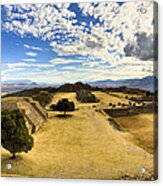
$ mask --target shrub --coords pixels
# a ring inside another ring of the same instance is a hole
[[[112,106],[114,104],[110,103],[109,102],[109,106]]]
[[[147,97],[151,96],[151,95],[150,91],[147,91],[146,94]]]
[[[56,111],[57,109],[56,110],[56,105],[54,104],[53,103],[50,107],[51,110]]]
[[[118,105],[119,106],[122,104],[119,102]]]
[[[111,106],[114,108],[117,106],[114,104]]]
[[[136,105],[134,102],[133,104],[134,108]]]
[[[29,135],[29,132],[27,126],[26,128],[25,120],[23,115],[19,110],[15,110],[11,111],[5,110],[7,111],[2,111],[2,123],[1,128],[2,132],[1,141],[3,147],[11,153],[12,153],[12,158],[15,159],[17,151],[18,152],[27,152],[32,149],[33,145],[33,139],[31,135]]]
[[[75,107],[74,102],[73,102],[68,101],[68,99],[64,99],[66,98],[59,100],[56,106],[56,110],[63,112],[64,112],[64,115],[66,115],[66,112],[73,111],[74,111]]]
[[[125,107],[125,104],[123,102],[122,107]]]

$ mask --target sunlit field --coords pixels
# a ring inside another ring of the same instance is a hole
[[[75,102],[76,108],[75,112],[71,112],[65,117],[63,117],[60,112],[47,111],[49,116],[47,121],[39,131],[33,135],[35,142],[34,148],[27,154],[23,153],[19,154],[16,160],[9,160],[10,155],[6,150],[2,149],[2,176],[10,176],[41,177],[68,178],[85,178],[108,179],[120,179],[126,176],[126,175],[132,178],[141,178],[140,171],[141,167],[145,167],[147,171],[144,176],[146,178],[150,178],[153,173],[153,155],[149,153],[134,142],[132,127],[128,132],[119,132],[110,125],[108,120],[100,113],[95,111],[92,103],[89,104],[85,103],[83,104],[78,102],[75,97],[75,93],[58,93],[54,95],[53,104],[63,97]],[[102,100],[101,102],[96,104],[102,104],[103,101],[120,101],[116,98],[104,93],[99,92],[95,95]],[[152,130],[152,125],[148,128],[145,124],[145,130],[141,130],[141,133],[148,134],[148,132]],[[6,163],[10,162],[12,165],[12,170],[6,170]],[[148,142],[152,144],[152,137],[149,136]],[[143,114],[139,119],[144,119]],[[138,131],[133,134],[138,135]],[[140,121],[139,126],[141,125],[141,120]],[[126,119],[128,124],[129,121]]]
[[[154,143],[154,138],[156,137],[154,134],[154,127],[158,127],[156,126],[155,125],[154,118],[154,114],[150,113],[152,114],[141,114],[133,116],[128,117],[124,117],[116,118],[116,120],[119,124],[124,130],[129,132],[133,134],[138,143],[142,145],[142,147],[146,148],[149,152],[153,153]]]

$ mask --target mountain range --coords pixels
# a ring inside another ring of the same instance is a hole
[[[86,84],[87,88],[89,86],[103,88],[107,88],[111,87],[113,88],[120,87],[124,86],[130,88],[137,88],[147,90],[153,92],[157,89],[157,85],[158,81],[157,77],[153,76],[148,76],[143,78],[137,79],[139,78],[131,79],[111,80],[109,79],[91,82],[90,82]],[[53,87],[57,87],[58,85],[42,83],[39,83],[33,82],[29,80],[6,80],[8,81],[3,81],[1,86],[2,94],[6,94],[8,93],[15,92],[36,87],[46,87],[50,86]],[[69,87],[69,84],[65,84],[60,86],[60,89],[64,91],[66,85],[67,86]],[[80,89],[80,83],[77,83],[75,87],[78,89]]]
[[[2,84],[5,85],[39,85],[35,82],[33,82],[29,80],[5,80],[7,81],[3,81]]]
[[[118,87],[125,86],[131,88],[137,88],[147,90],[152,92],[156,89],[157,89],[158,80],[157,77],[153,76],[148,76],[143,78],[138,79],[140,78],[131,79],[115,80],[109,80],[111,79],[97,81],[93,82],[90,82],[89,85],[94,86],[101,87],[99,88],[108,87]]]

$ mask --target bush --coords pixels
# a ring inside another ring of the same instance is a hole
[[[64,99],[66,98],[59,100],[56,106],[56,110],[61,111],[59,112],[64,112],[64,115],[66,115],[66,112],[73,111],[74,111],[75,107],[74,102],[71,102],[67,100],[69,99]]]
[[[32,149],[33,145],[33,139],[31,135],[29,135],[29,132],[27,126],[26,128],[25,120],[23,115],[19,110],[15,110],[11,111],[5,110],[7,111],[2,111],[1,122],[2,120],[1,131],[2,129],[1,143],[3,147],[11,153],[12,153],[12,158],[15,159],[17,151],[18,152],[27,152]]]
[[[50,107],[50,108],[52,111],[56,111],[57,109],[55,104],[52,104]]]
[[[114,108],[117,106],[114,104],[111,106]]]
[[[125,104],[123,102],[122,107],[125,107]]]
[[[134,102],[133,104],[134,108],[136,105]]]
[[[146,95],[148,97],[152,95],[149,90],[148,92],[147,90]]]
[[[121,106],[121,103],[119,101],[118,106]]]
[[[145,104],[146,103],[142,102],[142,106],[145,106]]]

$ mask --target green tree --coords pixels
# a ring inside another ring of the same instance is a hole
[[[12,153],[12,159],[15,159],[16,155],[16,153],[21,152],[27,152],[32,149],[34,141],[33,142],[33,138],[30,134],[29,136],[29,132],[25,124],[25,120],[23,115],[19,110],[15,110],[11,111],[5,110],[6,111],[2,111],[1,120],[1,143],[3,147],[11,153]]]
[[[122,107],[125,107],[125,105],[126,104],[122,103]]]
[[[53,103],[50,107],[50,108],[52,111],[56,111],[56,105],[54,104]]]
[[[66,98],[59,100],[56,106],[56,110],[63,112],[64,112],[64,115],[66,115],[66,112],[73,111],[74,111],[75,107],[74,102],[73,102],[68,101],[68,99],[64,99]]]
[[[147,97],[151,96],[151,95],[150,91],[147,91],[146,94]]]
[[[115,108],[116,106],[116,104],[113,104],[112,107]]]
[[[122,103],[118,102],[118,106],[121,106],[121,104]]]
[[[133,103],[133,107],[137,106],[136,105],[136,103]]]

